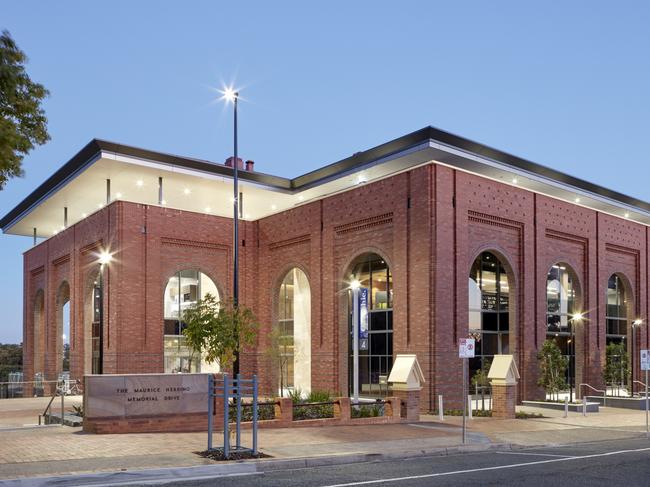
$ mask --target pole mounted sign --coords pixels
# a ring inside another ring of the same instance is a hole
[[[475,358],[475,338],[461,338],[459,342],[459,358]]]
[[[368,288],[360,288],[359,291],[358,301],[359,315],[358,323],[359,329],[359,350],[367,350],[368,348]]]
[[[641,370],[646,371],[650,370],[650,350],[643,349],[641,350],[640,351],[640,366]]]
[[[649,402],[650,400],[648,396],[648,370],[650,370],[650,350],[642,349],[640,352],[640,367],[642,371],[645,371],[645,400],[646,422],[646,437],[650,439],[649,414]]]
[[[466,420],[468,400],[468,361],[467,359],[475,357],[475,338],[460,338],[459,343],[459,358],[464,359],[462,360],[463,366],[463,391],[462,395],[463,401],[463,410],[462,433],[462,443],[466,443]]]

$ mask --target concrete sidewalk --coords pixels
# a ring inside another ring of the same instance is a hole
[[[260,450],[273,457],[271,461],[315,462],[320,461],[330,464],[360,461],[372,455],[400,457],[477,450],[498,447],[504,448],[566,444],[645,436],[645,412],[605,408],[601,412],[584,417],[574,412],[564,419],[561,412],[520,408],[529,412],[542,412],[547,418],[520,420],[495,420],[488,418],[475,418],[469,422],[468,446],[461,447],[461,417],[449,417],[438,423],[437,417],[424,415],[419,423],[282,429],[262,429],[259,433]],[[78,428],[54,426],[45,428],[0,430],[0,479],[99,472],[206,466],[216,463],[198,456],[194,452],[206,450],[207,433],[165,433],[114,435],[87,435]],[[250,444],[250,430],[243,434],[243,444]],[[220,440],[219,434],[214,434],[215,446]]]

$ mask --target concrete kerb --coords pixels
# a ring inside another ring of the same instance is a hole
[[[218,477],[262,474],[266,472],[341,465],[432,456],[441,456],[476,453],[491,450],[513,450],[513,445],[506,443],[496,443],[492,444],[464,445],[399,452],[383,453],[354,453],[293,458],[289,459],[246,460],[203,466],[153,469],[42,477],[34,477],[0,480],[0,486],[23,487],[38,487],[54,485],[64,487],[68,486],[87,485],[97,487],[126,485],[131,484],[162,483],[206,479]]]

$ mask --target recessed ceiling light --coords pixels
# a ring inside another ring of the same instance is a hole
[[[99,203],[98,205],[98,209],[99,207],[100,209],[104,207],[104,204],[103,203]]]
[[[211,209],[208,205],[208,207],[204,207],[206,208],[204,209],[206,213],[208,213],[212,210]]]
[[[136,184],[138,187],[142,187],[144,183],[143,180],[138,180],[137,179]]]
[[[582,200],[578,197],[576,197],[575,200],[576,203],[578,203]]]
[[[55,230],[53,231],[53,235],[55,235],[59,232],[56,230]]]
[[[184,190],[184,194],[186,195],[190,194],[190,190],[189,188],[185,188]]]
[[[164,200],[161,200],[161,204],[164,205],[166,205],[166,200],[162,199]]]
[[[87,217],[87,213],[82,213],[82,217],[85,218]]]
[[[516,177],[512,179],[512,183],[515,184],[519,183],[518,182],[518,180]]]
[[[65,230],[65,226],[63,224],[61,227],[61,230]]]
[[[626,217],[624,218],[629,218],[630,215],[627,211],[624,216]]]
[[[123,193],[117,192],[115,196],[117,197],[115,198],[120,198],[124,195],[121,194]]]
[[[298,198],[299,201],[303,201],[304,199],[305,198],[301,195],[299,195]]]
[[[367,182],[367,180],[365,176],[361,174],[360,173],[357,177],[357,184],[362,184],[366,182]]]
[[[278,207],[274,204],[272,204],[271,207],[272,210],[276,210],[277,208]]]

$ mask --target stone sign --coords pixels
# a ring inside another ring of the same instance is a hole
[[[207,413],[208,399],[208,374],[135,374],[133,375],[95,375],[85,376],[84,401],[84,417],[89,418],[125,418],[143,416],[147,417],[172,414]]]

